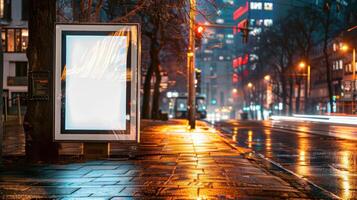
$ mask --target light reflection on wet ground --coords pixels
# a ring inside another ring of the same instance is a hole
[[[308,134],[309,129],[316,129],[317,124],[299,124],[295,126],[296,133],[274,130],[262,126],[262,122],[235,122],[231,121],[218,123],[218,125],[230,129],[232,140],[237,142],[239,146],[250,148],[279,163],[286,168],[311,181],[323,188],[339,196],[344,199],[357,199],[357,141],[347,140],[324,136]],[[320,129],[329,129],[325,123]],[[343,126],[338,126],[339,131],[343,130]],[[351,132],[351,127],[347,127],[347,131]],[[330,129],[336,129],[335,126]]]

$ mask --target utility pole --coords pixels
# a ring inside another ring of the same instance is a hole
[[[195,20],[196,4],[196,0],[189,0],[190,4],[189,19],[189,45],[187,57],[187,76],[188,100],[187,104],[188,114],[188,118],[190,129],[195,129],[195,108],[196,110],[195,101],[196,97],[195,84]]]

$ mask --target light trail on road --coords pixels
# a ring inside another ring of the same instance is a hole
[[[331,123],[340,124],[357,125],[357,117],[343,116],[338,116],[318,115],[305,115],[295,114],[292,116],[272,116],[271,119],[273,120],[277,120],[284,121],[282,120],[293,121],[305,121],[314,122]]]

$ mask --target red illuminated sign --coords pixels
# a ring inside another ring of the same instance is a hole
[[[245,54],[244,57],[240,56],[234,59],[233,60],[233,64],[232,62],[233,68],[237,68],[241,66],[242,65],[246,65],[248,63],[249,59],[249,55],[247,54]]]
[[[248,2],[246,2],[245,6],[242,6],[237,9],[233,14],[233,19],[236,20],[246,13],[248,12],[249,8]]]
[[[234,73],[232,77],[232,82],[234,83],[238,83],[239,79],[238,76],[239,75]]]

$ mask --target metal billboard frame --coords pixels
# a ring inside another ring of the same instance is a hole
[[[54,61],[55,69],[53,74],[54,78],[53,103],[54,105],[54,125],[53,127],[54,141],[60,142],[71,141],[94,142],[119,142],[123,141],[130,142],[140,142],[140,79],[141,57],[141,36],[139,24],[134,23],[106,24],[64,24],[60,23],[55,25],[55,56]],[[130,91],[130,99],[126,103],[129,107],[129,117],[127,114],[127,119],[129,122],[129,128],[127,125],[125,131],[108,130],[106,134],[93,132],[93,130],[68,131],[64,132],[61,127],[63,99],[62,90],[62,65],[63,67],[62,57],[66,49],[63,49],[63,44],[62,40],[64,32],[104,32],[102,33],[110,32],[130,32],[130,46],[128,54],[130,55],[130,60],[127,60],[130,66],[130,71],[126,71],[130,76],[130,88],[127,88],[127,92]]]

